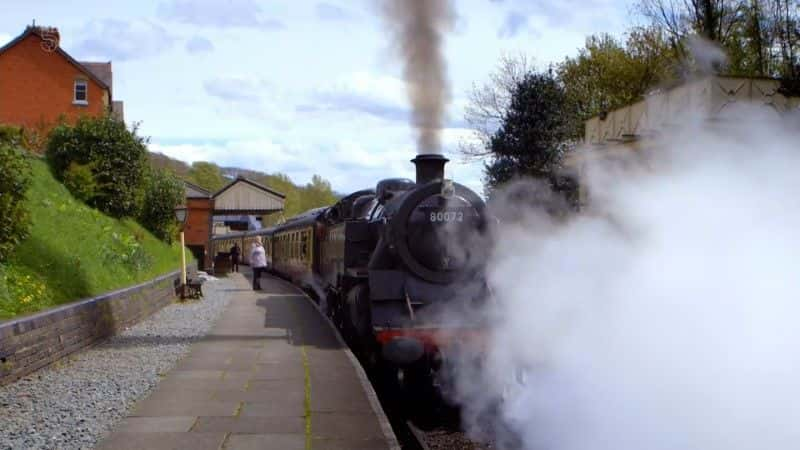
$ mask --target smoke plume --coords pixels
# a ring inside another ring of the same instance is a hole
[[[800,235],[798,126],[763,110],[722,121],[704,121],[670,130],[670,136],[648,146],[654,153],[645,163],[632,159],[621,165],[591,167],[589,180],[590,210],[572,218],[556,220],[536,208],[522,212],[518,202],[494,203],[495,213],[507,217],[493,232],[496,242],[490,261],[489,281],[495,300],[484,312],[492,321],[486,361],[478,367],[464,364],[457,385],[467,427],[476,436],[486,430],[486,418],[498,417],[503,427],[495,428],[499,445],[509,446],[507,437],[514,436],[514,447],[529,450],[663,450],[686,449],[718,450],[795,449],[800,441],[800,353],[796,350],[800,342]]]
[[[449,0],[384,0],[383,10],[389,27],[394,36],[395,45],[404,63],[404,78],[406,82],[408,95],[412,105],[414,125],[418,132],[418,153],[439,153],[441,149],[439,134],[443,124],[445,108],[449,98],[449,86],[445,61],[442,50],[443,44],[443,34],[452,26],[454,14]]]

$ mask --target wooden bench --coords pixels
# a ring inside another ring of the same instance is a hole
[[[203,279],[187,279],[187,283],[184,290],[185,297],[198,298],[203,297],[202,289]]]
[[[174,282],[174,286],[176,295],[179,295],[181,299],[190,298],[198,298],[203,297],[202,286],[204,280],[200,279],[187,279],[187,283],[184,285],[181,284],[180,279],[176,279]]]

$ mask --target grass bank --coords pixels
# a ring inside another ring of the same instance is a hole
[[[32,221],[30,237],[25,240],[6,263],[0,264],[0,320],[7,319],[139,283],[179,268],[180,262],[180,244],[168,245],[157,239],[133,220],[119,220],[111,218],[73,198],[64,186],[54,179],[43,160],[31,160],[33,178],[26,202]]]

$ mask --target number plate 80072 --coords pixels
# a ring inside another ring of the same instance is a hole
[[[429,220],[432,222],[463,222],[464,218],[464,214],[463,211],[433,211],[429,213]]]

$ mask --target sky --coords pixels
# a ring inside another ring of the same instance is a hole
[[[413,177],[416,135],[409,123],[410,109],[402,76],[402,66],[375,0],[0,0],[0,45],[18,35],[35,19],[37,24],[60,28],[62,48],[78,60],[113,61],[115,100],[124,100],[126,123],[139,122],[139,133],[150,138],[150,149],[187,162],[206,161],[268,172],[283,172],[300,184],[308,183],[314,173],[325,177],[337,192],[345,193],[374,185],[380,178]],[[503,54],[525,54],[541,68],[577,53],[588,34],[603,32],[621,35],[630,20],[630,1],[621,0],[454,0],[456,19],[445,38],[444,52],[450,84],[450,101],[442,137],[445,154],[451,159],[446,175],[480,192],[482,161],[466,161],[458,152],[458,143],[471,137],[462,116],[471,86],[485,82]]]

